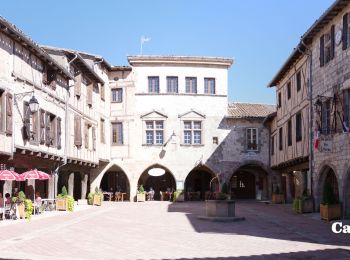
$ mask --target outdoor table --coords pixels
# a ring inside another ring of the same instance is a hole
[[[111,201],[113,194],[113,192],[103,192],[103,195],[107,195],[109,197],[109,201]]]

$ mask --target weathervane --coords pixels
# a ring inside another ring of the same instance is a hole
[[[142,55],[143,49],[143,44],[146,42],[150,41],[151,39],[152,38],[148,38],[142,35],[140,41],[140,55]]]

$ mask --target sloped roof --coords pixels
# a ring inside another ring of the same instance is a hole
[[[226,117],[229,118],[264,118],[270,114],[276,111],[276,106],[274,105],[260,104],[246,103],[232,102],[234,103],[229,103],[228,108],[228,113]]]

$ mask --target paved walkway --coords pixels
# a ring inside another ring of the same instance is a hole
[[[30,221],[24,221],[11,225],[0,225],[0,258],[5,259],[234,259],[238,258],[251,259],[350,259],[350,235],[343,235],[333,234],[330,229],[330,224],[317,220],[312,217],[292,214],[289,206],[281,205],[269,205],[257,202],[241,201],[236,205],[237,215],[246,217],[246,221],[231,223],[216,223],[198,220],[196,216],[204,214],[204,203],[193,202],[172,204],[167,202],[123,203],[106,203],[101,207],[92,207],[72,213],[54,215]]]

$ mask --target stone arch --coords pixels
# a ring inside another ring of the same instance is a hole
[[[212,168],[205,164],[201,164],[193,168],[187,175],[185,179],[185,190],[186,194],[185,198],[188,200],[194,199],[198,199],[205,200],[205,193],[210,191],[213,192],[220,190],[219,185],[220,182],[219,177],[215,171]],[[191,192],[200,194],[196,196],[190,196]]]
[[[169,169],[169,168],[163,165],[156,163],[149,166],[143,171],[142,172],[138,179],[137,186],[143,185],[144,189],[147,191],[149,191],[151,187],[154,191],[154,200],[159,200],[163,199],[166,200],[170,200],[170,196],[166,197],[167,198],[161,196],[162,193],[168,192],[172,192],[176,190],[176,179],[173,173]],[[164,174],[160,176],[153,176],[149,175],[148,171],[153,168],[160,168],[165,170]]]
[[[317,200],[316,207],[319,208],[319,204],[323,201],[323,197],[324,188],[326,181],[330,181],[333,189],[333,191],[338,199],[339,201],[339,178],[337,174],[335,166],[331,164],[326,164],[325,162],[320,168],[320,170],[318,176],[317,184],[316,189],[317,187],[316,194]]]
[[[229,180],[231,195],[232,198],[241,199],[260,199],[258,200],[268,199],[269,193],[269,169],[261,162],[252,160],[240,164],[233,170]]]
[[[350,167],[349,167],[345,175],[345,178],[343,184],[343,207],[344,217],[349,218],[350,216]]]

